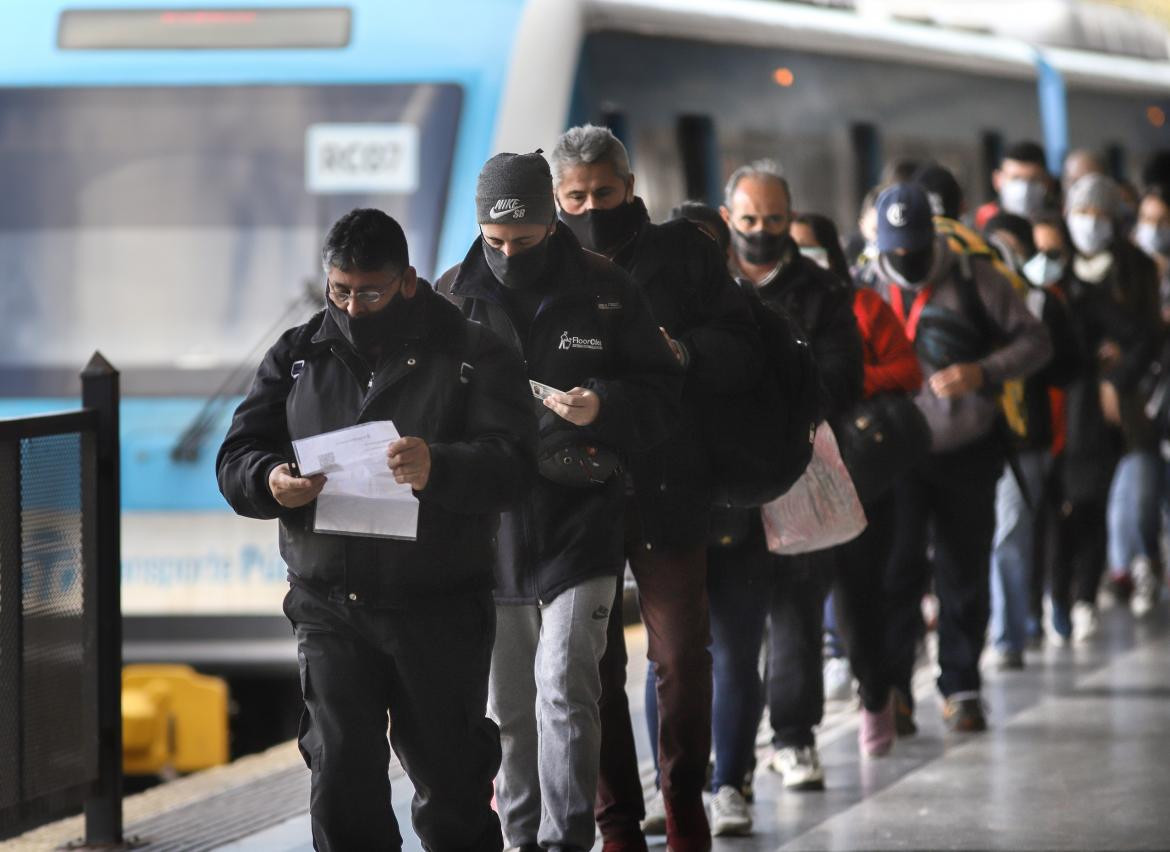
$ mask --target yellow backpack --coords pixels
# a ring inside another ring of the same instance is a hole
[[[980,234],[957,220],[937,215],[934,219],[936,231],[947,238],[948,247],[960,256],[985,258],[1004,277],[1009,281],[1020,299],[1026,299],[1031,285],[1005,263]],[[1027,437],[1028,429],[1023,379],[1013,379],[1004,382],[999,398],[1000,408],[1011,431],[1021,439]]]

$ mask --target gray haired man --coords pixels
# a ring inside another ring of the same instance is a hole
[[[667,843],[676,852],[710,849],[710,830],[702,802],[711,733],[711,695],[706,546],[712,491],[710,448],[699,439],[699,418],[716,407],[711,395],[746,390],[756,381],[760,359],[758,338],[746,298],[730,277],[717,243],[686,219],[653,225],[640,198],[634,195],[634,179],[624,145],[607,129],[588,125],[569,129],[559,140],[551,155],[559,216],[585,247],[608,257],[629,273],[648,302],[655,321],[685,373],[682,416],[667,441],[628,458],[632,493],[625,507],[625,553],[638,584],[640,609],[649,637],[648,655],[653,664],[658,718],[649,718],[651,742],[656,745]],[[607,850],[646,848],[638,822],[644,808],[624,688],[626,657],[618,595],[601,670],[602,753],[596,815]]]

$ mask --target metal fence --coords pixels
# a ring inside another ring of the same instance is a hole
[[[82,374],[82,409],[58,414],[0,421],[0,839],[85,808],[87,844],[116,844],[122,841],[120,677],[121,665],[118,440],[118,373],[97,353]]]

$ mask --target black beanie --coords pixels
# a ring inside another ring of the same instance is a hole
[[[499,153],[485,163],[478,177],[476,192],[477,220],[479,224],[550,224],[555,218],[551,171],[547,162],[539,149],[530,154]]]

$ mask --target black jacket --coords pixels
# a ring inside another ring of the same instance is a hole
[[[1101,283],[1082,282],[1073,274],[1062,283],[1068,295],[1074,326],[1084,348],[1088,362],[1082,374],[1068,385],[1066,393],[1067,436],[1064,471],[1066,494],[1072,500],[1103,498],[1108,490],[1116,460],[1127,449],[1154,449],[1156,440],[1152,424],[1146,419],[1138,386],[1156,356],[1161,338],[1157,272],[1153,262],[1123,239],[1113,245],[1114,263]],[[1116,387],[1120,400],[1122,422],[1120,431],[1105,422],[1100,406],[1099,383],[1106,380]],[[1096,352],[1104,341],[1115,341],[1123,351],[1120,363],[1108,371],[1098,365]]]
[[[1039,450],[1051,448],[1054,438],[1050,393],[1050,389],[1065,387],[1082,373],[1086,367],[1085,354],[1073,323],[1072,313],[1062,289],[1056,287],[1043,289],[1040,294],[1043,300],[1041,319],[1048,331],[1052,344],[1052,359],[1042,370],[1028,377],[1024,383],[1024,402],[1028,434],[1023,439],[1013,435],[1013,441],[1017,448],[1025,450]],[[1034,297],[1030,290],[1027,300]]]
[[[681,422],[670,438],[651,452],[631,454],[630,465],[640,515],[643,544],[653,548],[693,547],[706,542],[711,500],[709,455],[698,439],[697,417],[711,417],[719,408],[719,395],[748,392],[758,380],[762,350],[747,298],[728,273],[726,261],[715,242],[690,221],[676,220],[660,225],[651,224],[640,199],[635,199],[644,219],[635,239],[616,254],[613,260],[629,272],[647,300],[655,321],[685,348],[687,358]]]
[[[486,264],[480,239],[475,240],[463,262],[442,276],[438,287],[460,302],[465,315],[494,329],[524,356],[528,377],[564,391],[579,386],[594,390],[602,401],[598,419],[587,427],[577,427],[533,401],[531,405],[539,412],[539,438],[541,455],[570,443],[598,444],[627,457],[631,451],[648,449],[663,440],[677,421],[683,374],[634,284],[622,270],[599,255],[584,250],[568,229],[559,225],[550,237],[548,261],[540,285],[547,294],[522,340],[503,288]],[[517,510],[505,513],[501,520],[496,598],[501,603],[548,602],[561,592],[594,577],[620,574],[624,566],[623,543],[624,478],[617,474],[602,485],[580,488],[558,484],[542,477]]]
[[[825,419],[831,422],[843,415],[862,398],[864,385],[864,350],[861,335],[853,309],[853,290],[849,284],[799,253],[793,244],[787,260],[773,279],[757,290],[762,300],[779,305],[798,322],[807,336],[813,352],[821,385],[820,402]],[[758,510],[717,509],[713,518],[710,540],[724,546],[742,541],[760,526]]]
[[[519,358],[490,331],[475,328],[422,281],[409,304],[408,333],[387,339],[379,361],[372,368],[346,340],[327,312],[318,313],[308,324],[285,332],[264,357],[249,393],[237,409],[216,461],[220,490],[239,515],[280,521],[280,549],[292,579],[343,601],[380,607],[402,606],[417,598],[485,589],[492,585],[497,513],[520,500],[534,480],[536,432],[528,388]],[[290,441],[365,422],[391,418],[402,435],[420,437],[430,445],[432,467],[426,489],[416,493],[420,506],[416,542],[313,533],[314,503],[296,510],[280,506],[270,494],[266,480],[273,466],[292,460]]]
[[[831,422],[845,413],[862,398],[864,381],[863,344],[852,307],[853,297],[852,287],[834,274],[794,250],[792,256],[775,277],[757,291],[763,300],[779,304],[799,322],[809,339],[816,361],[822,387],[821,407],[826,419]]]

